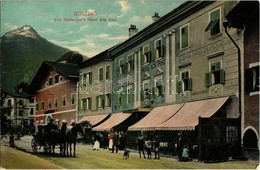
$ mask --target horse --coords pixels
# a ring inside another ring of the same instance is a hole
[[[67,156],[69,156],[68,146],[69,148],[70,146],[70,156],[72,156],[72,146],[71,146],[73,143],[73,152],[74,150],[73,155],[75,158],[76,154],[76,145],[77,135],[79,131],[83,136],[84,134],[84,132],[80,124],[78,124],[74,123],[73,125],[72,123],[72,128],[67,131],[67,148],[66,146],[67,152]]]
[[[67,123],[64,122],[62,125],[61,129],[60,130],[56,129],[49,130],[49,132],[47,134],[47,144],[48,144],[50,149],[50,153],[56,154],[55,153],[55,147],[58,143],[60,146],[60,155],[62,155],[62,153],[65,157],[66,141],[66,135],[67,127]]]

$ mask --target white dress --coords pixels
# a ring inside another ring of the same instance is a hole
[[[108,148],[111,149],[112,149],[113,145],[113,139],[109,139],[109,144]]]
[[[100,148],[100,142],[96,140],[94,143],[94,145],[93,149],[99,150]]]

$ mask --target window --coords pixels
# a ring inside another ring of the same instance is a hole
[[[219,8],[215,10],[214,10],[209,13],[209,22],[208,26],[207,26],[205,31],[210,31],[210,35],[212,36],[216,35],[220,33],[220,8]]]
[[[206,73],[205,78],[205,83],[206,87],[210,87],[212,85],[220,84],[224,84],[225,80],[225,73],[223,69],[222,68],[221,61],[218,61],[210,63],[210,71],[212,72]]]
[[[99,95],[101,96],[96,96],[96,106],[97,110],[99,108],[105,108],[105,95]]]
[[[119,74],[121,74],[125,73],[125,69],[126,71],[125,66],[124,59],[120,59],[119,62]]]
[[[109,79],[110,79],[110,65],[107,65],[106,68],[106,80]]]
[[[157,81],[156,79],[156,85],[154,89],[154,97],[163,96],[163,83],[162,79],[158,79]]]
[[[71,98],[70,102],[71,100],[71,105],[74,105],[75,103],[75,94],[71,94]]]
[[[41,107],[40,108],[42,112],[44,109],[44,102],[42,100],[41,105]]]
[[[49,98],[48,103],[48,109],[51,109],[51,100]]]
[[[40,111],[39,110],[39,105],[40,104],[36,103],[36,112]]]
[[[92,100],[89,96],[89,99],[88,97],[86,101],[87,103],[86,109],[91,110],[92,106],[91,108],[92,104]]]
[[[151,90],[150,87],[150,82],[147,82],[143,83],[143,89],[142,96],[142,100],[149,99],[150,99]]]
[[[104,77],[103,76],[103,71],[104,69],[103,68],[99,68],[99,81],[103,81]]]
[[[11,101],[11,99],[8,99],[7,105],[9,106],[7,107],[11,107],[12,106]]]
[[[183,26],[180,28],[180,48],[183,49],[188,47],[189,45],[189,25],[187,24]]]
[[[155,41],[155,56],[156,60],[158,58],[164,57],[164,46],[162,44],[162,39],[158,39],[160,40]]]
[[[117,94],[115,103],[117,103],[115,104],[120,106],[122,104],[123,98],[123,87],[122,86],[118,87],[118,89],[116,91]]]
[[[143,56],[141,58],[141,63],[142,65],[148,63],[152,62],[151,61],[151,54],[149,44],[143,47]]]
[[[128,56],[128,64],[127,62],[128,67],[127,68],[129,71],[134,70],[134,54],[132,54]]]
[[[192,90],[192,79],[190,78],[189,71],[184,71],[180,73],[180,80],[177,84],[177,93],[179,93],[183,91],[188,91]]]
[[[54,78],[50,77],[48,83],[50,87],[53,83],[53,79]]]
[[[65,107],[66,105],[66,96],[63,96],[62,99],[62,106]]]
[[[54,80],[55,78],[55,84],[58,83],[59,83],[59,75],[57,75],[59,74],[55,75]]]
[[[259,65],[255,66],[254,66],[245,70],[245,91],[248,93],[252,92],[256,92],[259,91],[260,87],[260,83],[259,70]]]
[[[81,80],[84,85],[85,83],[88,84],[92,84],[92,72],[88,72],[90,73],[85,73],[81,76]]]
[[[34,109],[32,108],[30,108],[30,115],[33,115],[34,113]]]
[[[127,103],[132,103],[133,101],[134,96],[134,92],[132,91],[134,91],[134,87],[132,86],[135,84],[130,84],[129,86],[128,84],[127,91]]]
[[[87,99],[81,99],[81,110],[86,111],[87,105]]]
[[[54,107],[57,108],[58,106],[58,100],[59,99],[55,98],[54,103]]]
[[[111,94],[106,94],[106,106],[111,106]]]

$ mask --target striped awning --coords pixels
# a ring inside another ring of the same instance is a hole
[[[221,98],[217,98],[204,100],[189,102],[185,103],[183,107],[173,116],[169,119],[161,124],[154,129],[158,130],[195,130],[195,126],[197,126],[199,117],[209,118],[210,117],[218,111],[225,103],[228,99],[228,97],[223,97]]]
[[[80,119],[79,123],[87,122],[91,124],[91,126],[95,126],[96,125],[102,121],[110,115],[108,114],[103,114],[101,115],[91,115],[85,116]]]
[[[148,114],[142,119],[133,125],[128,128],[129,131],[151,131],[153,130],[162,123],[166,121],[177,113],[181,108],[184,104],[173,104],[175,105],[170,105],[157,107],[155,108]]]
[[[125,113],[119,112],[121,113],[114,113],[105,121],[99,125],[91,129],[94,131],[107,131],[123,122],[125,120],[130,116],[132,115],[129,113]]]

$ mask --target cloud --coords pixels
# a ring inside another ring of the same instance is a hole
[[[119,16],[117,17],[119,18],[123,17],[131,8],[131,7],[126,0],[119,0],[121,1],[117,1],[116,4],[119,4],[121,8],[121,10],[120,10],[122,14]]]

